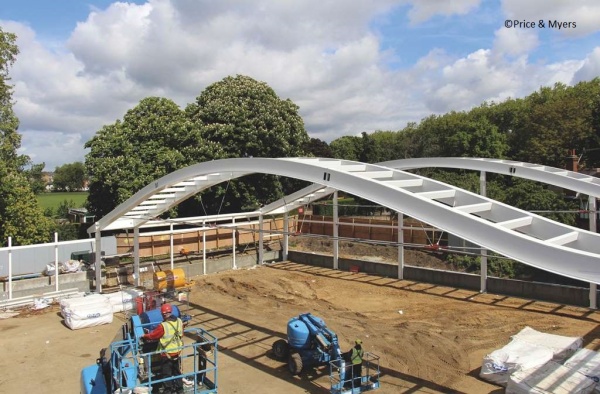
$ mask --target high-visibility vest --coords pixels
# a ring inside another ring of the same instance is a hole
[[[181,320],[177,319],[176,321],[165,321],[160,324],[163,326],[164,333],[159,342],[158,350],[165,353],[168,357],[171,353],[172,354],[180,353],[183,345],[182,337],[183,335],[183,328]]]
[[[350,359],[353,365],[360,364],[362,363],[363,352],[362,348],[358,349],[354,347],[352,350],[351,356]]]

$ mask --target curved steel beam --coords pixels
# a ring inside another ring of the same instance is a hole
[[[434,167],[464,169],[509,175],[549,184],[593,196],[600,197],[600,178],[563,169],[524,162],[485,158],[444,157],[446,158],[420,158],[395,160],[378,163],[383,166],[403,170]]]
[[[176,171],[148,185],[99,221],[97,227],[101,232],[125,212],[128,217],[141,223],[175,205],[180,201],[216,183],[251,173],[263,173],[300,179],[350,193],[403,213],[508,257],[538,268],[583,281],[600,283],[600,235],[558,223],[542,217],[446,184],[413,174],[383,166],[342,160],[315,158],[244,158],[219,160],[201,163]],[[178,187],[181,194],[171,200],[166,198],[160,203],[147,203],[159,196],[169,192]]]

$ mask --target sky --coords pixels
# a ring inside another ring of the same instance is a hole
[[[382,130],[397,131],[428,116],[453,111],[465,111],[482,104],[526,96],[541,88],[559,82],[570,85],[600,76],[600,1],[594,0],[262,0],[157,0],[121,2],[106,0],[3,0],[0,9],[0,26],[4,32],[16,33],[20,54],[9,72],[13,89],[14,109],[19,119],[22,145],[18,152],[29,156],[33,163],[45,163],[48,172],[63,164],[86,160],[84,145],[105,125],[113,124],[146,97],[155,96],[169,98],[185,109],[207,86],[228,76],[245,75],[268,84],[280,98],[296,102],[309,136],[329,142],[342,136]]]

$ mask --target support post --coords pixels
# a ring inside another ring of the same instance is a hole
[[[140,268],[139,266],[140,262],[140,258],[139,254],[140,250],[139,245],[139,227],[135,227],[134,230],[134,274],[133,274],[135,286],[140,286]]]
[[[56,231],[54,234],[54,238],[55,248],[54,246],[55,252],[55,291],[58,292],[59,290],[59,270],[58,249],[58,245],[59,247],[58,240],[58,234]]]
[[[283,222],[283,226],[284,230],[283,235],[283,244],[282,257],[283,261],[287,261],[288,260],[288,256],[289,234],[289,219],[287,209],[284,213]]]
[[[206,223],[204,220],[202,223],[203,230],[202,237],[203,248],[202,252],[203,260],[203,275],[206,275]]]
[[[339,269],[339,227],[338,204],[338,191],[336,190],[333,194],[333,269]]]
[[[403,222],[403,213],[398,212],[398,225],[397,223],[398,231],[398,237],[397,235],[398,241],[398,279],[403,280],[404,268],[404,245]]]
[[[488,261],[487,258],[487,249],[481,249],[480,264],[481,269],[480,270],[480,293],[486,293],[487,291]],[[486,196],[486,172],[481,170],[480,175],[480,195],[484,197]]]
[[[96,285],[95,289],[98,294],[102,293],[102,289],[101,276],[102,272],[101,257],[101,248],[102,250],[101,241],[101,233],[98,221],[95,224],[95,264],[94,262],[95,268],[95,277]]]
[[[596,197],[589,195],[588,198],[589,220],[589,230],[594,233],[598,232],[597,231],[597,204]],[[589,294],[590,308],[593,309],[597,309],[597,283],[590,283],[590,290]]]
[[[233,217],[232,220],[232,261],[233,269],[237,269],[236,260],[236,232],[235,221],[235,217]]]
[[[12,237],[8,237],[8,278],[9,296],[9,300],[12,300],[13,296],[12,275],[13,277],[12,270]]]
[[[174,238],[173,229],[173,225],[171,222],[170,227],[170,265],[172,271],[174,268]]]
[[[259,241],[258,260],[258,264],[263,264],[264,257],[263,246],[263,226],[264,218],[262,213],[260,213],[259,218]]]

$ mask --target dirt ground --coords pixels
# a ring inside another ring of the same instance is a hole
[[[219,393],[328,393],[329,381],[326,368],[311,370],[296,377],[290,376],[286,365],[271,356],[271,345],[277,338],[285,338],[287,320],[300,313],[309,312],[324,319],[330,328],[337,333],[343,350],[349,349],[354,338],[361,338],[367,351],[379,355],[382,375],[380,393],[503,393],[502,388],[481,380],[478,376],[482,358],[488,353],[506,344],[511,336],[526,326],[548,333],[584,337],[584,347],[600,350],[599,329],[600,313],[588,309],[500,296],[363,274],[338,271],[287,262],[282,262],[244,270],[236,270],[195,278],[187,313],[193,316],[191,326],[203,326],[219,338]],[[79,392],[79,369],[94,363],[100,349],[107,346],[117,334],[126,317],[117,313],[112,324],[72,331],[62,323],[57,305],[48,308],[0,320],[0,393],[31,392],[42,393]]]
[[[457,289],[283,262],[250,269],[225,272],[196,278],[188,305],[181,307],[194,318],[190,324],[208,329],[219,338],[219,393],[328,393],[329,382],[326,368],[312,369],[295,378],[290,375],[285,364],[272,358],[271,345],[277,338],[285,338],[287,320],[301,313],[310,312],[324,319],[330,328],[337,333],[343,350],[348,350],[355,338],[362,338],[366,350],[380,356],[382,393],[502,393],[503,389],[478,378],[482,359],[486,354],[506,344],[511,336],[527,325],[544,332],[584,337],[584,347],[596,350],[600,349],[599,332],[600,313],[588,309],[486,294]],[[113,324],[72,331],[63,324],[57,305],[38,311],[25,311],[13,318],[1,320],[0,356],[0,393],[36,391],[43,393],[78,392],[80,368],[94,363],[100,349],[107,346],[119,332],[127,317],[116,313]],[[397,248],[353,242],[340,242],[340,256],[394,263],[397,258]],[[451,269],[438,255],[416,250],[405,250],[406,264],[441,269]],[[309,238],[292,238],[289,246],[293,249],[331,253],[331,239]]]

